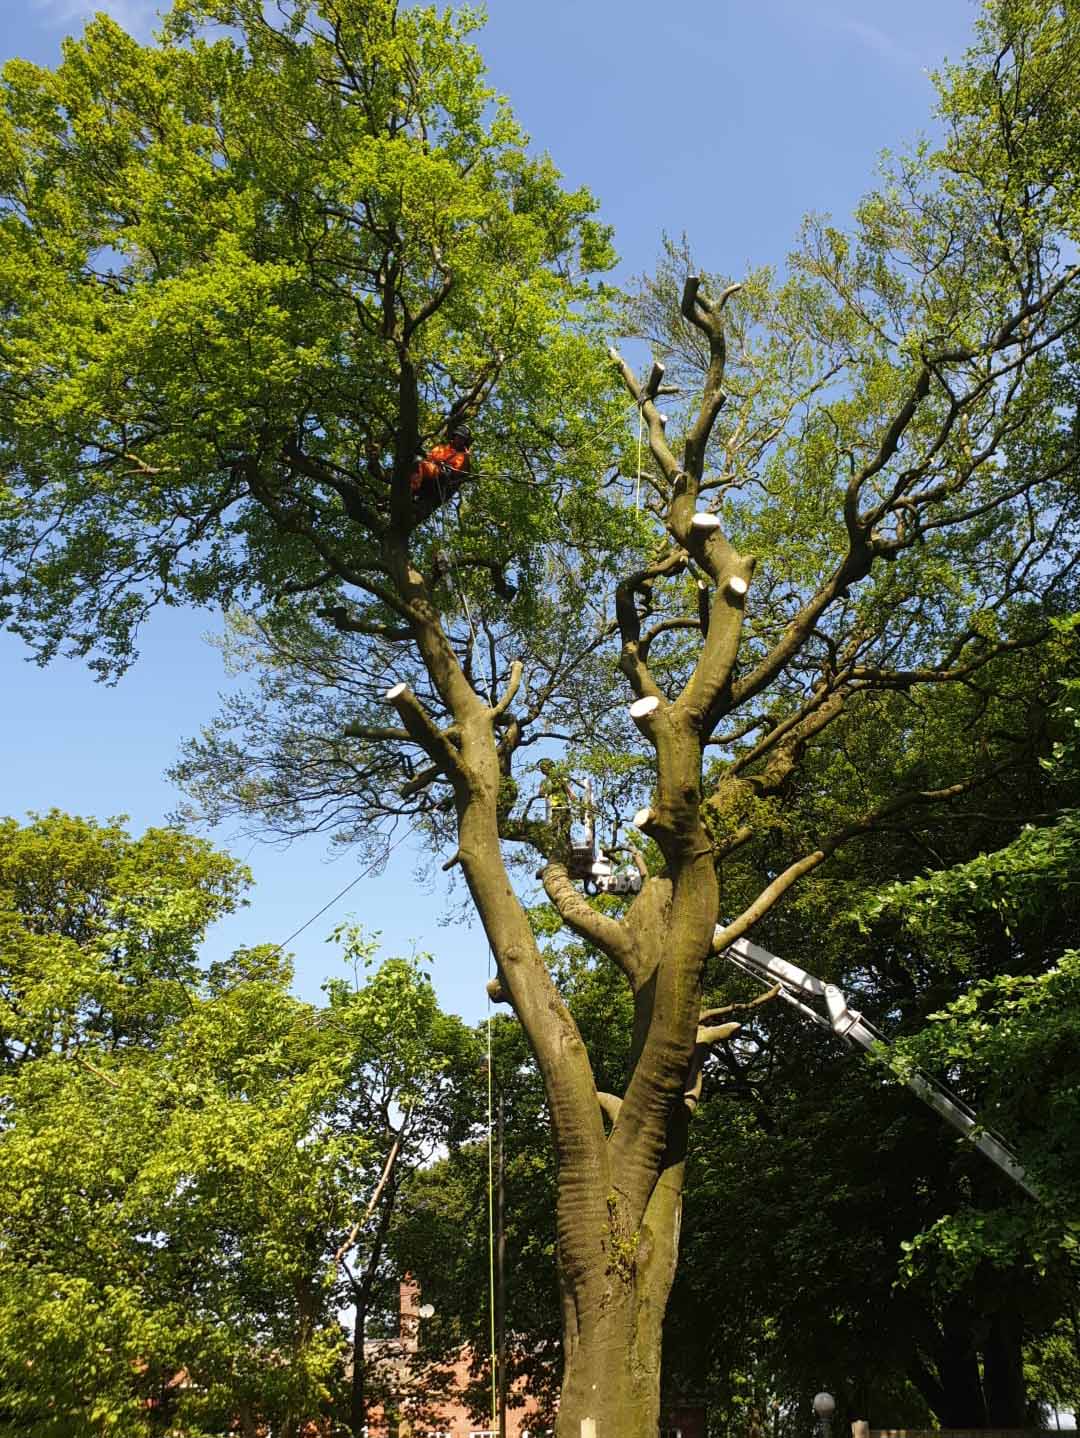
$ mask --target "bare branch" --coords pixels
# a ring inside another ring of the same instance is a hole
[[[387,726],[376,726],[355,722],[347,725],[342,732],[346,737],[367,740],[373,742],[409,741],[411,736],[406,730]]]
[[[726,359],[726,342],[722,314],[728,299],[742,288],[737,284],[728,286],[714,305],[707,303],[699,293],[700,277],[695,277],[692,287],[689,280],[684,288],[682,314],[705,335],[709,343],[710,359],[704,383],[699,411],[687,435],[684,448],[684,467],[696,486],[702,478],[706,448],[715,422],[726,399],[723,382]]]
[[[385,640],[389,642],[405,642],[412,639],[412,630],[407,627],[392,627],[378,622],[359,619],[352,616],[345,605],[335,605],[316,610],[316,617],[328,620],[339,633],[354,633]]]
[[[335,1252],[334,1258],[335,1264],[343,1264],[346,1257],[355,1245],[361,1230],[374,1212],[388,1183],[401,1150],[403,1135],[408,1123],[412,1108],[411,1103],[404,1112],[401,1125],[397,1132],[375,1189],[363,1213],[356,1221],[346,1238]]]
[[[514,660],[511,664],[509,679],[504,693],[490,711],[492,721],[496,720],[506,713],[513,701],[520,687],[524,672],[524,666],[520,660]]]
[[[1009,767],[1006,762],[983,774],[972,776],[953,785],[933,790],[906,791],[882,803],[865,815],[840,829],[823,841],[819,848],[791,864],[779,874],[735,920],[717,931],[712,947],[715,952],[721,952],[750,930],[798,880],[824,862],[844,844],[856,837],[873,831],[881,821],[906,808],[949,801],[974,789]]]
[[[633,400],[638,403],[647,426],[650,449],[661,471],[670,483],[674,484],[680,469],[675,457],[667,443],[664,431],[664,423],[660,412],[653,401],[649,399],[641,400],[643,387],[639,384],[631,368],[615,349],[611,348],[607,353],[618,368],[625,387]]]
[[[453,779],[460,777],[462,772],[460,756],[450,739],[455,730],[440,730],[416,697],[405,684],[397,684],[387,691],[386,698],[397,710],[409,737],[424,750],[444,774]]]
[[[553,861],[546,864],[541,875],[546,894],[568,927],[579,936],[605,953],[622,971],[635,991],[642,980],[641,963],[636,942],[627,925],[595,909],[574,886],[563,863]]]
[[[724,1040],[739,1030],[743,1026],[738,1022],[731,1022],[716,1026],[700,1026],[697,1031],[696,1042],[707,1047],[714,1043]]]
[[[651,585],[656,579],[681,573],[689,561],[683,551],[676,549],[670,551],[642,569],[628,576],[617,584],[615,599],[616,618],[622,640],[620,668],[626,676],[638,697],[659,697],[660,692],[653,679],[641,650],[641,623],[636,604],[637,594],[647,594]]]
[[[403,799],[411,799],[440,778],[446,777],[441,767],[434,765],[421,771],[403,785],[398,792]]]
[[[780,993],[782,985],[778,984],[751,1000],[732,1003],[719,1008],[703,1010],[699,1018],[699,1024],[707,1026],[725,1015],[735,1012],[742,1012],[755,1008],[776,998]]]
[[[75,1054],[76,1063],[97,1078],[118,1090],[122,1086],[117,1079],[94,1065],[80,1054]]]
[[[597,1091],[597,1100],[602,1111],[613,1126],[617,1122],[622,1105],[622,1099],[610,1093],[602,1091]]]

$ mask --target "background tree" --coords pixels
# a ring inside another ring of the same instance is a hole
[[[195,953],[208,921],[241,900],[244,869],[201,840],[163,829],[132,840],[120,829],[53,814],[23,827],[7,820],[0,845],[5,1007],[0,1147],[0,1349],[4,1419],[28,1434],[220,1432],[236,1423],[250,1436],[266,1424],[293,1436],[312,1418],[341,1412],[358,1432],[363,1422],[344,1400],[345,1338],[338,1312],[356,1301],[362,1353],[364,1292],[378,1263],[396,1184],[439,1143],[454,1142],[467,1118],[455,1100],[456,1072],[475,1066],[476,1042],[461,1023],[439,1014],[430,985],[415,962],[388,960],[362,983],[330,983],[329,1005],[319,1010],[289,996],[289,964],[270,947],[248,949],[202,971]],[[354,962],[373,958],[373,948],[353,932],[346,948]]]
[[[9,485],[1,543],[10,623],[45,657],[72,649],[111,675],[131,659],[136,622],[154,602],[243,603],[273,659],[267,682],[282,700],[274,727],[212,733],[190,759],[193,786],[287,829],[308,823],[314,799],[348,835],[378,843],[379,821],[408,816],[459,865],[499,968],[493,994],[513,1005],[542,1074],[559,1171],[558,1247],[563,1333],[562,1434],[652,1434],[657,1419],[660,1333],[675,1263],[705,963],[841,848],[906,812],[962,800],[1031,751],[1030,726],[1001,725],[1000,658],[1047,641],[1046,597],[1067,595],[1076,560],[1073,432],[1065,413],[1077,270],[1064,259],[1077,235],[1076,17],[1048,3],[999,3],[985,13],[971,56],[940,79],[946,141],[898,160],[847,233],[812,222],[783,281],[752,274],[741,287],[683,272],[677,255],[629,313],[680,392],[664,419],[655,389],[600,343],[606,299],[588,277],[611,256],[588,195],[564,193],[548,160],[532,160],[465,38],[473,18],[342,0],[298,0],[272,25],[256,0],[178,0],[158,45],[143,48],[106,21],[95,22],[56,72],[9,66],[5,89],[3,430]],[[653,873],[626,914],[585,900],[568,879],[566,833],[538,818],[531,743],[604,772],[613,806],[640,802]],[[616,1091],[599,1090],[586,1046],[546,966],[507,868],[504,845],[522,846],[565,926],[610,958],[634,997],[630,1058]],[[765,843],[805,764],[825,747],[847,788],[824,799],[737,914],[721,903],[718,873],[745,845]],[[409,472],[424,441],[467,417],[482,463],[452,525],[437,496],[413,500]],[[927,717],[953,707],[969,721],[945,782],[928,783],[918,746]],[[642,485],[613,476],[622,389],[648,430]],[[852,758],[883,715],[903,764],[882,798]],[[336,708],[320,701],[342,667],[355,677]],[[614,681],[634,706],[611,706]]]
[[[374,1151],[364,1153],[365,1164],[351,1173],[343,1171],[333,1180],[358,1197],[355,1218],[332,1252],[344,1284],[339,1299],[353,1307],[348,1416],[349,1431],[359,1435],[366,1427],[367,1400],[364,1346],[368,1317],[388,1287],[392,1292],[394,1334],[398,1324],[398,1282],[404,1271],[387,1245],[398,1198],[440,1149],[455,1152],[479,1122],[484,1089],[475,1076],[482,1052],[480,1039],[457,1018],[440,1013],[428,976],[416,961],[388,960],[362,985],[358,979],[358,964],[372,964],[377,946],[355,926],[346,925],[332,936],[344,945],[346,959],[354,965],[354,983],[336,979],[327,984],[328,1006],[316,1015],[317,1024],[336,1035],[335,1043],[351,1055],[350,1067],[328,1122],[344,1139],[362,1138]]]

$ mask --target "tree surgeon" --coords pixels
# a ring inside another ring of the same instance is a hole
[[[410,475],[410,489],[414,499],[423,503],[443,504],[454,496],[469,473],[471,466],[471,432],[464,426],[458,425],[450,431],[447,441],[433,446],[425,456],[418,458]]]

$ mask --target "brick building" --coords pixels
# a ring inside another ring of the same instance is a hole
[[[498,1438],[497,1428],[489,1418],[478,1421],[464,1402],[464,1395],[473,1381],[470,1371],[470,1352],[464,1349],[452,1363],[426,1368],[419,1359],[420,1289],[408,1276],[399,1284],[399,1332],[395,1338],[367,1340],[363,1346],[373,1386],[394,1395],[385,1408],[373,1406],[369,1413],[367,1438]],[[670,1404],[660,1418],[659,1438],[706,1438],[706,1412],[704,1406],[687,1400]],[[506,1408],[506,1438],[546,1438],[552,1431],[539,1414],[537,1403],[518,1385],[513,1400]]]

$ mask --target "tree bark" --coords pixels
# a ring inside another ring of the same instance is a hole
[[[937,1376],[917,1360],[908,1372],[910,1377],[944,1428],[969,1429],[987,1427],[987,1416],[970,1313],[953,1311],[945,1314],[927,1350]]]
[[[562,1264],[559,1269],[564,1283],[564,1372],[556,1430],[557,1438],[577,1438],[593,1432],[596,1438],[655,1438],[659,1421],[662,1324],[677,1262],[682,1200],[686,1121],[684,1115],[676,1118],[668,1158],[637,1234],[631,1235],[621,1226],[615,1201],[606,1202],[601,1257],[568,1293]],[[580,1222],[582,1207],[570,1204],[567,1219]],[[565,1215],[560,1195],[560,1230]]]
[[[349,1403],[349,1430],[354,1438],[360,1438],[364,1431],[366,1423],[365,1359],[364,1346],[366,1323],[366,1312],[357,1299],[352,1348],[352,1368]]]
[[[1027,1414],[1027,1398],[1023,1364],[1023,1330],[1021,1317],[1014,1311],[1001,1310],[992,1317],[988,1334],[983,1346],[983,1383],[989,1427],[994,1428],[1019,1428],[1025,1425]]]

